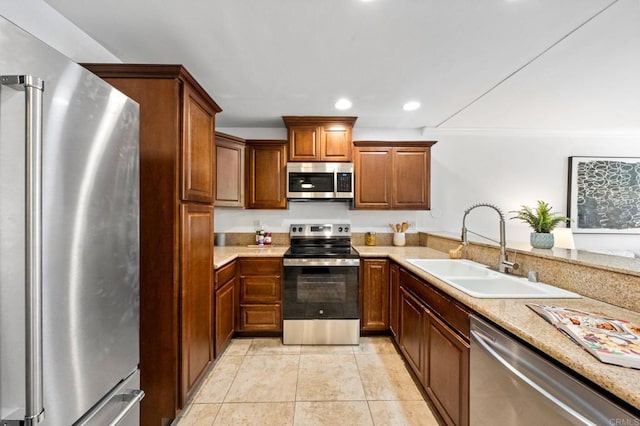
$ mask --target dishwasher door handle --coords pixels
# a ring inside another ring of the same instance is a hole
[[[533,380],[521,371],[516,368],[503,357],[487,342],[488,336],[475,330],[471,330],[471,336],[472,344],[477,343],[480,349],[484,350],[487,354],[496,360],[515,376],[530,387],[543,396],[552,403],[575,419],[583,424],[588,425],[597,426],[597,425],[551,394],[544,389]]]

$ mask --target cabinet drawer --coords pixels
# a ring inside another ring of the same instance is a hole
[[[438,291],[426,283],[404,270],[400,271],[400,284],[409,290],[413,293],[434,311],[434,313],[441,317],[459,333],[469,339],[470,333],[470,320],[469,313],[461,306],[453,300]]]
[[[219,288],[231,279],[235,277],[237,268],[237,263],[234,261],[216,270],[214,274],[215,278],[215,289]]]
[[[248,275],[246,276],[241,276],[240,281],[241,294],[240,295],[240,303],[272,303],[281,301],[281,280],[280,276],[256,276]]]
[[[282,259],[280,258],[267,259],[263,258],[249,258],[240,260],[240,275],[260,275],[264,274],[269,275],[281,275],[281,267]]]
[[[281,304],[270,304],[268,305],[240,305],[240,331],[281,331]]]

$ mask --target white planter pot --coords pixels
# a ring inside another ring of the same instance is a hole
[[[530,243],[533,248],[546,249],[551,249],[554,245],[554,235],[551,233],[540,233],[534,232],[530,234]]]

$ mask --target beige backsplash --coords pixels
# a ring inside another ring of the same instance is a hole
[[[508,248],[507,252],[510,260],[519,263],[519,269],[512,274],[526,277],[529,271],[537,271],[538,280],[598,300],[635,311],[640,313],[640,276],[609,269],[605,266],[591,266],[567,259],[555,258]],[[421,232],[420,233],[406,233],[406,246],[424,246],[447,253],[460,245],[460,240]],[[464,248],[463,257],[496,268],[499,252],[498,247],[472,242]],[[255,233],[226,233],[226,246],[246,246],[255,244]],[[290,241],[288,233],[272,233],[272,243],[276,246],[288,246]],[[376,246],[391,246],[393,233],[376,233]],[[353,233],[352,244],[358,246],[365,246],[365,233]]]

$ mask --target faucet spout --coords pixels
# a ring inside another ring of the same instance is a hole
[[[468,243],[468,234],[469,232],[491,241],[495,241],[491,239],[467,229],[466,224],[466,219],[471,211],[479,207],[487,207],[496,211],[499,216],[499,256],[498,271],[505,273],[510,269],[518,269],[518,264],[508,261],[506,249],[506,242],[505,219],[503,212],[495,205],[487,203],[478,203],[465,210],[463,218],[462,229],[462,244],[466,246]]]

